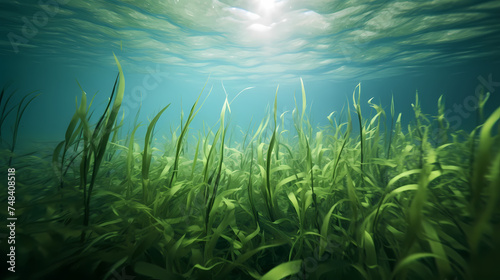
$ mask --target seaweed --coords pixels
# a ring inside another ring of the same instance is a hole
[[[121,66],[116,58],[119,71],[107,106],[94,125],[86,94],[83,90],[74,115],[69,120],[64,139],[42,158],[15,156],[15,164],[36,175],[30,181],[20,178],[19,184],[30,184],[32,194],[18,200],[25,218],[23,235],[30,247],[30,258],[26,261],[33,270],[21,272],[12,279],[47,279],[62,278],[109,279],[120,270],[141,279],[279,279],[290,277],[313,279],[456,279],[495,278],[499,273],[498,268],[490,263],[500,260],[498,253],[500,164],[498,127],[500,108],[487,117],[484,107],[489,95],[481,97],[477,127],[472,131],[454,131],[446,120],[444,99],[439,97],[437,115],[430,118],[422,112],[417,93],[413,108],[413,120],[405,128],[392,98],[389,119],[382,106],[367,100],[374,113],[368,118],[361,113],[361,86],[357,85],[353,93],[353,105],[348,102],[340,114],[333,113],[328,116],[329,127],[314,126],[308,117],[305,86],[301,79],[302,104],[292,111],[294,130],[284,126],[285,111],[278,117],[278,86],[273,105],[257,127],[241,131],[241,142],[236,142],[238,131],[231,128],[231,105],[240,92],[229,102],[227,92],[216,124],[205,124],[198,133],[188,133],[212,90],[200,105],[200,99],[208,80],[192,106],[187,118],[181,117],[180,135],[173,129],[171,137],[153,141],[156,126],[169,105],[163,106],[149,122],[143,136],[136,117],[130,130],[123,135],[124,120],[117,118],[125,86]],[[4,103],[0,123],[15,110]],[[357,115],[359,135],[352,132],[352,113]],[[21,106],[17,106],[20,118],[33,98]],[[20,250],[20,258],[26,258],[26,251]],[[37,163],[37,168],[30,166],[29,160]],[[48,261],[46,254],[57,257]],[[144,138],[143,150],[138,140]],[[4,152],[12,154],[9,146]]]
[[[12,137],[10,143],[10,151],[9,158],[7,164],[11,167],[14,156],[14,153],[17,141],[20,124],[23,116],[27,108],[33,100],[39,96],[40,94],[35,95],[36,91],[31,92],[23,96],[16,106],[16,103],[12,106],[9,105],[13,96],[15,97],[16,91],[12,92],[2,104],[7,86],[4,86],[0,94],[0,105],[1,109],[0,114],[0,137],[2,144],[6,142],[2,136],[3,126],[5,121],[12,112],[15,112],[15,117],[14,122],[12,126]]]

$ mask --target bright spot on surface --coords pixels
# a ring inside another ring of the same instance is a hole
[[[251,30],[260,32],[264,32],[269,30],[273,27],[272,26],[268,26],[261,24],[253,24],[249,26],[248,29]]]
[[[235,16],[244,19],[253,20],[257,20],[261,17],[259,15],[248,11],[240,8],[232,7],[230,8],[223,8],[223,9],[228,11]]]
[[[258,21],[255,21],[247,27],[247,31],[248,30],[260,33],[260,35],[254,34],[258,36],[263,36],[263,33],[270,33],[273,28],[276,24],[274,20],[279,12],[279,1],[275,0],[257,0],[254,2],[256,5],[256,12],[260,17]]]
[[[266,12],[270,12],[274,9],[275,5],[275,4],[274,0],[260,0],[259,7],[262,10]]]

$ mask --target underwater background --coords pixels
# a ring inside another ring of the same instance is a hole
[[[86,1],[70,0],[0,1],[0,153],[1,173],[0,212],[5,219],[0,231],[1,279],[500,279],[500,19],[500,1],[437,0],[427,1],[226,0]]]

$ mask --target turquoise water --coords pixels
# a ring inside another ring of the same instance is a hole
[[[309,171],[318,190],[319,219],[323,221],[332,206],[328,201],[342,198],[363,205],[367,216],[387,193],[380,191],[397,175],[414,169],[435,171],[447,165],[463,168],[460,174],[474,174],[469,177],[444,178],[453,182],[450,193],[435,194],[439,202],[430,199],[424,203],[463,210],[456,231],[436,230],[443,243],[456,251],[446,251],[457,272],[445,274],[439,263],[421,261],[421,265],[447,279],[472,279],[480,266],[470,265],[468,272],[459,260],[474,263],[474,247],[461,223],[473,228],[478,218],[470,205],[476,205],[473,187],[481,177],[494,188],[495,178],[498,149],[490,145],[491,158],[484,159],[485,153],[478,155],[487,165],[477,167],[472,160],[479,146],[480,126],[500,105],[500,1],[439,0],[429,1],[223,0],[89,1],[69,0],[14,1],[0,0],[0,86],[6,90],[0,108],[13,91],[11,103],[2,110],[2,168],[12,158],[20,169],[32,176],[22,186],[33,185],[33,191],[19,194],[22,207],[60,192],[59,183],[76,192],[67,195],[75,200],[61,208],[82,210],[79,165],[82,146],[70,150],[66,159],[59,154],[52,158],[58,144],[62,141],[84,90],[89,101],[94,97],[89,121],[93,129],[106,108],[118,71],[115,54],[123,70],[125,89],[118,117],[123,123],[119,136],[109,144],[98,184],[130,200],[152,208],[142,196],[144,147],[148,124],[163,107],[171,104],[156,123],[153,139],[152,182],[160,187],[163,168],[170,179],[176,140],[193,104],[206,84],[198,106],[203,105],[189,126],[177,184],[195,186],[203,182],[213,187],[212,179],[201,175],[205,165],[212,167],[222,160],[218,148],[212,162],[207,152],[220,125],[220,117],[226,98],[231,103],[226,113],[227,134],[221,191],[244,186],[249,179],[255,179],[257,207],[262,224],[253,248],[266,244],[266,235],[275,241],[283,237],[272,230],[274,219],[266,215],[260,185],[266,184],[266,162],[272,162],[274,185],[293,176],[297,178],[280,185],[287,189],[278,197],[281,218],[295,216],[290,190],[304,203],[307,194],[300,192]],[[205,280],[220,275],[237,279],[256,279],[286,261],[306,259],[312,251],[299,251],[289,243],[242,265],[241,275],[235,272],[220,274],[218,261],[229,263],[245,251],[223,251],[225,240],[236,239],[236,229],[228,227],[214,250],[214,258],[204,262],[194,260],[199,248],[193,245],[178,263],[170,264],[150,251],[132,253],[123,263],[114,255],[109,263],[100,264],[92,258],[82,257],[83,268],[93,267],[88,277],[119,278],[110,272],[126,267],[127,273],[148,279],[140,262],[162,263],[173,276]],[[406,255],[384,251],[391,237],[378,238],[368,229],[367,235],[373,237],[378,258],[391,260],[377,268],[386,273],[378,278],[363,256],[358,262],[367,275],[354,273],[353,253],[341,261],[334,256],[325,264],[342,267],[345,273],[329,274],[310,273],[312,279],[332,279],[334,275],[355,276],[362,279],[404,279],[406,274],[396,274],[395,269]],[[80,237],[82,214],[70,218],[59,216],[53,229],[64,223],[70,229],[53,232],[61,235],[61,243],[75,250],[94,250],[92,239],[98,244],[105,231]],[[193,244],[202,244],[201,229],[209,223],[203,220],[206,203],[188,214],[199,218],[192,227],[179,226],[167,242],[156,236],[149,246],[167,249],[185,233],[187,238],[199,238]],[[57,244],[57,237],[38,236],[22,247],[21,256],[28,256],[35,245],[36,257],[18,261],[26,266],[57,252],[56,245],[39,245],[48,240]],[[337,251],[365,250],[364,231],[357,232],[340,219],[329,230],[345,229],[347,244]],[[292,240],[311,238],[306,244],[314,248],[312,237],[323,234],[314,224],[306,224],[308,234],[294,236],[303,220],[298,218],[289,224],[276,226]],[[25,211],[26,223],[37,223],[59,212],[56,206]],[[330,126],[329,116],[347,125],[347,107],[352,111],[352,133],[347,135],[345,160],[340,144],[347,127]],[[494,210],[480,248],[496,244],[492,232],[498,232],[498,210]],[[102,223],[114,221],[110,206],[117,202],[111,199],[93,202],[94,213],[105,213]],[[28,93],[39,94],[27,108],[16,130],[16,105]],[[136,135],[131,174],[124,174],[131,131],[140,122]],[[247,129],[253,136],[265,117],[270,117],[269,125],[250,147],[243,145]],[[203,198],[197,190],[180,194],[173,209]],[[147,245],[134,242],[144,236],[119,231],[116,236],[134,236],[134,240],[108,245],[116,249],[126,243],[131,249]],[[353,96],[361,87],[360,108],[363,113],[364,129],[359,128]],[[68,177],[63,180],[53,174],[54,163],[61,159],[68,167]],[[244,204],[248,199],[245,188],[241,193],[225,194],[224,199]],[[300,117],[303,103],[301,78],[307,95],[306,118],[294,121],[293,112]],[[248,204],[234,214],[247,224],[252,222]],[[136,191],[125,196],[121,182],[128,175]],[[346,193],[352,176],[360,197],[359,202]],[[178,266],[193,268],[196,264],[206,268],[206,274],[189,274]],[[281,151],[269,149],[273,131],[278,131]],[[360,223],[347,207],[332,213]],[[447,120],[446,141],[438,128],[439,114]],[[11,279],[51,277],[42,273],[14,275]],[[401,209],[416,207],[407,196],[397,202]],[[185,190],[171,182],[168,191],[159,188],[155,194],[169,196],[172,188]],[[390,138],[399,130],[393,126],[400,112],[401,138]],[[491,128],[493,143],[498,143],[498,126],[495,120]],[[196,145],[209,142],[193,164]],[[432,225],[456,223],[453,219],[435,218]],[[480,111],[480,93],[487,92],[490,97]],[[420,135],[419,120],[429,127],[428,136]],[[434,242],[418,248],[437,254]],[[377,120],[377,111],[368,101],[382,106],[385,111]],[[339,178],[335,179],[334,161],[339,153]],[[480,201],[491,195],[488,190],[477,191]],[[443,95],[445,111],[438,112],[438,98]],[[424,115],[416,120],[414,109],[420,107]],[[405,184],[422,183],[409,175]],[[311,129],[307,134],[296,127],[297,123]],[[150,229],[152,224],[136,224],[132,227]],[[15,149],[11,145],[14,131],[18,132]],[[272,123],[273,112],[278,116],[278,129]],[[421,240],[430,240],[433,232],[427,231]],[[363,171],[366,162],[378,167]],[[265,156],[257,159],[259,143]],[[454,197],[454,204],[448,205],[444,197]],[[391,119],[391,100],[395,105],[395,116]],[[255,228],[241,228],[246,236]],[[360,139],[371,145],[369,154]],[[412,220],[401,213],[401,223]],[[345,196],[336,197],[336,191],[346,191]],[[380,138],[374,134],[375,126],[380,128]],[[479,167],[490,172],[477,175]],[[364,150],[367,160],[358,159]],[[421,275],[408,273],[413,280]],[[78,268],[60,274],[82,271]],[[459,240],[450,242],[448,234]],[[417,91],[420,104],[415,107]],[[133,120],[140,107],[137,123]],[[97,196],[105,195],[96,187]],[[489,260],[500,259],[494,253]],[[302,210],[312,213],[312,206]],[[311,151],[305,149],[306,138]],[[453,146],[454,154],[445,149]],[[14,110],[3,118],[10,107]]]
[[[326,122],[325,118],[333,111],[339,111],[358,82],[363,82],[364,97],[388,105],[392,93],[401,112],[409,110],[417,89],[424,98],[423,106],[433,113],[438,95],[445,95],[447,104],[459,104],[482,83],[477,77],[491,78],[496,89],[500,80],[498,47],[500,24],[496,17],[500,9],[498,1],[140,1],[60,1],[2,2],[1,80],[12,81],[13,87],[25,91],[39,90],[42,94],[27,114],[22,133],[31,133],[49,138],[63,129],[73,110],[74,97],[79,95],[78,80],[86,92],[93,94],[98,91],[97,104],[105,102],[116,74],[112,53],[120,57],[127,80],[126,106],[133,114],[141,101],[146,110],[159,110],[161,105],[172,102],[177,105],[169,112],[179,117],[180,99],[187,109],[210,74],[209,85],[215,88],[207,107],[219,111],[224,98],[222,80],[230,97],[247,87],[255,87],[241,95],[233,104],[235,121],[245,127],[250,114],[260,119],[266,105],[271,104],[275,88],[280,85],[280,108],[281,112],[293,109],[293,93],[300,89],[299,77],[303,78],[314,107],[313,116],[316,122]],[[51,126],[28,125],[41,115]],[[491,95],[498,103],[498,94]]]

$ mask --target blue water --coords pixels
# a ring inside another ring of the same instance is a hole
[[[300,76],[304,81],[311,121],[315,124],[328,124],[326,117],[333,111],[339,112],[348,100],[352,105],[352,91],[358,83],[362,84],[362,110],[368,115],[374,112],[366,103],[371,97],[388,111],[392,94],[396,103],[396,111],[401,112],[405,123],[412,119],[411,105],[418,89],[424,113],[435,114],[438,96],[444,95],[449,112],[448,117],[454,128],[468,130],[475,126],[475,94],[478,86],[492,93],[485,113],[490,112],[500,104],[500,19],[500,1],[264,1],[99,1],[95,0],[2,1],[0,32],[0,86],[11,83],[9,90],[19,90],[16,98],[35,90],[42,93],[29,107],[22,121],[18,140],[26,145],[34,141],[61,141],[75,107],[75,98],[82,96],[78,82],[90,97],[96,94],[93,106],[98,113],[104,109],[117,73],[113,52],[119,58],[124,70],[126,82],[125,100],[122,106],[126,122],[130,123],[141,104],[140,121],[145,124],[165,105],[173,103],[160,120],[158,128],[161,133],[168,134],[179,125],[181,108],[186,115],[207,80],[204,97],[213,88],[210,96],[192,125],[194,130],[216,125],[225,97],[224,86],[230,100],[243,89],[253,87],[240,95],[231,105],[231,120],[236,132],[258,124],[272,105],[278,84],[278,114],[289,111],[285,116],[290,118],[294,104],[294,92],[300,105]]]

